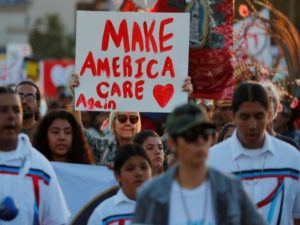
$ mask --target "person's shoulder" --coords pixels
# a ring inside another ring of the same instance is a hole
[[[276,133],[275,137],[280,140],[292,145],[294,147],[297,149],[299,149],[299,147],[295,141],[291,138],[284,136],[280,134]]]
[[[31,147],[31,168],[36,170],[40,170],[46,173],[51,176],[54,172],[53,168],[51,165],[50,161],[41,153],[36,149],[33,147]]]
[[[172,182],[174,175],[175,171],[177,168],[178,167],[174,166],[170,168],[165,172],[159,175],[158,175],[147,181],[140,187],[138,192],[140,197],[141,196],[151,198],[152,198],[156,196],[160,196],[160,195],[165,193],[166,189],[165,188]]]
[[[49,161],[43,154],[33,147],[31,147],[31,156],[33,160],[33,162],[36,164],[47,165],[49,164],[50,166],[50,162]]]
[[[210,151],[214,151],[218,152],[219,151],[224,150],[224,148],[229,149],[229,148],[231,141],[232,137],[231,137],[229,138],[228,138],[225,140],[214,145],[210,148]]]
[[[114,205],[114,200],[116,195],[112,196],[110,198],[106,199],[99,204],[95,209],[94,212],[97,212],[103,214],[105,211],[109,211]]]
[[[209,155],[208,159],[209,163],[216,160],[219,162],[220,157],[221,158],[224,159],[228,158],[231,154],[228,153],[231,152],[231,138],[229,138],[225,140],[212,146],[209,151]]]
[[[210,177],[211,176],[213,176],[214,179],[219,180],[223,182],[236,182],[236,180],[232,174],[228,173],[224,173],[212,167],[208,167]]]
[[[208,168],[209,177],[210,181],[215,185],[215,187],[227,189],[233,189],[231,188],[237,189],[235,188],[239,189],[242,187],[241,184],[240,180],[236,179],[232,174],[226,173],[226,174],[219,171],[211,167]]]
[[[158,175],[154,177],[150,180],[146,181],[140,188],[140,190],[139,188],[140,193],[148,192],[152,192],[153,191],[153,187],[154,187],[159,184],[160,184],[164,176],[164,174],[160,174],[162,175]]]
[[[300,165],[300,152],[294,147],[286,142],[282,141],[277,138],[272,136],[272,146],[274,149],[274,157],[281,161],[279,161],[279,163],[281,166],[285,166],[299,169]]]
[[[282,154],[286,155],[286,154],[298,157],[300,157],[299,150],[290,144],[273,136],[272,137],[273,145],[276,150]]]

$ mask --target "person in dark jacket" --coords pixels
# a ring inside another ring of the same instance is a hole
[[[193,104],[186,104],[176,108],[172,114],[168,117],[166,126],[169,137],[169,144],[171,149],[177,155],[178,165],[170,168],[162,175],[154,178],[150,181],[145,183],[138,192],[136,209],[133,224],[178,225],[198,224],[227,225],[265,225],[266,223],[263,218],[259,215],[244,191],[240,182],[229,177],[213,169],[207,167],[206,162],[210,145],[213,139],[213,135],[215,131],[215,126],[209,122],[204,110]]]

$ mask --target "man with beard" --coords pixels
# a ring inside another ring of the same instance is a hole
[[[19,83],[16,87],[17,92],[20,96],[22,104],[23,112],[23,124],[22,128],[21,133],[24,133],[28,135],[30,139],[32,138],[32,134],[37,122],[40,118],[40,114],[39,110],[41,98],[40,91],[38,87],[33,81],[29,80],[24,80]]]
[[[224,127],[224,125],[230,122],[232,122],[232,116],[231,101],[227,100],[219,100],[221,101],[216,101],[214,104],[214,108],[212,118],[213,123],[215,124],[218,132]]]

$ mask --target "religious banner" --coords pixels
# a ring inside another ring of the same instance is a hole
[[[77,11],[76,44],[76,71],[79,75],[80,85],[75,90],[75,104],[76,110],[93,111],[129,111],[152,112],[171,112],[176,106],[187,102],[187,93],[182,91],[183,80],[187,77],[188,55],[189,13],[178,13],[174,14],[164,13],[132,13],[110,12],[99,12]]]
[[[71,76],[74,71],[74,60],[46,60],[41,63],[41,81],[44,92],[45,97],[53,97],[53,98],[57,97],[57,89],[60,87],[66,87],[69,85],[69,81]]]
[[[232,0],[196,0],[191,3],[188,9],[192,15],[191,16],[191,29],[189,65],[189,74],[192,78],[192,82],[194,86],[194,96],[199,97],[213,99],[221,99],[223,95],[223,90],[231,86],[232,84],[233,68],[231,64],[231,60],[233,39],[233,4]],[[198,22],[193,20],[198,14]],[[191,43],[194,40],[198,40],[198,42]]]
[[[249,65],[255,61],[259,64],[262,69],[264,67],[269,70],[272,66],[272,53],[271,38],[269,34],[266,29],[266,26],[261,18],[268,20],[270,19],[270,13],[268,9],[264,9],[259,12],[260,19],[253,16],[249,16],[235,23],[233,27],[235,46],[234,44],[235,57],[238,63],[245,63],[249,64]]]
[[[221,99],[223,95],[223,90],[231,86],[232,84],[233,68],[231,64],[231,60],[233,40],[233,0],[190,0],[188,4],[181,0],[157,0],[155,7],[150,11],[155,12],[181,12],[185,11],[190,13],[190,39],[189,62],[189,76],[191,76],[194,89],[193,96],[197,98],[216,99]]]

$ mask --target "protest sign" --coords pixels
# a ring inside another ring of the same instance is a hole
[[[14,85],[26,78],[25,74],[24,65],[24,57],[31,55],[32,51],[31,46],[27,43],[9,43],[6,48],[6,59],[0,60],[0,85]]]
[[[26,57],[24,58],[25,70],[26,78],[34,81],[37,82],[39,81],[39,60],[35,58]]]
[[[187,102],[187,94],[182,91],[183,82],[188,73],[187,68],[188,63],[189,33],[189,14],[185,13],[132,13],[110,12],[96,12],[78,11],[76,29],[76,57],[75,70],[79,75],[80,85],[75,90],[75,104],[76,110],[104,111],[129,111],[152,112],[171,112],[176,106]]]
[[[74,60],[46,60],[41,63],[41,76],[42,80],[41,83],[43,84],[44,94],[47,97],[56,97],[57,95],[57,88],[61,87],[61,86],[65,87],[68,86],[71,75],[74,71]]]
[[[7,61],[6,57],[2,56],[0,58],[0,85],[6,85],[5,81],[8,80],[8,76]]]

